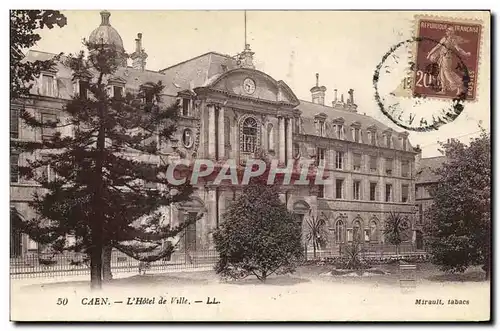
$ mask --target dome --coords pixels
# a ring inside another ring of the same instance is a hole
[[[109,19],[111,15],[108,11],[103,11],[100,13],[101,17],[101,22],[100,26],[95,29],[90,35],[89,40],[90,43],[104,43],[110,45],[114,45],[119,48],[123,50],[124,48],[122,39],[117,30],[112,27],[109,22]]]

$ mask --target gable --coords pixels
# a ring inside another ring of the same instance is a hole
[[[283,81],[277,81],[270,76],[260,71],[246,68],[239,68],[228,71],[221,75],[217,75],[208,80],[205,87],[218,91],[246,98],[258,99],[260,101],[265,101],[285,103],[294,105],[298,105],[298,100],[289,87]],[[243,87],[248,80],[253,86],[250,92]]]

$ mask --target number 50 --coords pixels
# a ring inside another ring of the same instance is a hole
[[[67,305],[68,301],[68,299],[66,298],[58,298],[57,301],[57,305]]]

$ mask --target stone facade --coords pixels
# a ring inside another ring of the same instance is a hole
[[[263,151],[269,156],[284,165],[299,160],[310,160],[324,165],[332,180],[316,187],[283,185],[281,198],[300,219],[317,216],[327,218],[328,238],[327,251],[336,252],[341,244],[358,238],[366,244],[379,245],[383,243],[382,233],[385,219],[390,211],[400,212],[407,218],[411,229],[408,245],[412,245],[417,229],[415,203],[415,151],[408,141],[406,132],[397,132],[372,118],[358,113],[353,90],[348,90],[349,98],[344,102],[343,94],[338,100],[336,90],[332,106],[325,105],[326,86],[319,86],[319,75],[315,76],[318,82],[311,90],[312,102],[299,100],[287,85],[254,68],[249,44],[239,56],[233,57],[211,52],[156,72],[144,68],[146,58],[139,35],[136,46],[137,60],[133,66],[120,68],[108,83],[111,93],[137,92],[141,84],[162,81],[165,88],[162,102],[167,105],[179,99],[181,107],[176,139],[161,147],[164,156],[150,161],[160,163],[182,158],[192,160],[199,158],[221,161],[230,159],[243,162]],[[187,229],[181,248],[204,250],[212,247],[211,231],[217,227],[226,208],[239,194],[240,189],[236,187],[206,185],[197,189],[193,201],[165,209],[166,217],[173,225],[193,213],[204,212],[203,218],[195,225]],[[32,96],[23,104],[11,104],[11,139],[42,140],[43,132],[27,128],[16,116],[15,110],[24,107],[40,116],[47,113],[61,117],[60,107],[79,89],[78,83],[72,82],[70,70],[59,63],[57,72],[43,74],[33,87]],[[19,155],[19,159],[11,157],[11,205],[16,207],[26,219],[34,216],[27,203],[37,187],[36,183],[15,178],[16,161],[23,165],[27,156]],[[36,249],[36,243],[30,242],[25,236],[15,242],[16,254],[26,253],[30,249]],[[47,59],[54,55],[30,50],[26,60]],[[308,230],[303,222],[304,233]]]

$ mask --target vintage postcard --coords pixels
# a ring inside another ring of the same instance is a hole
[[[10,317],[12,321],[233,321],[357,321],[491,321],[491,233],[490,52],[490,11],[132,11],[103,9],[98,11],[10,10]]]

